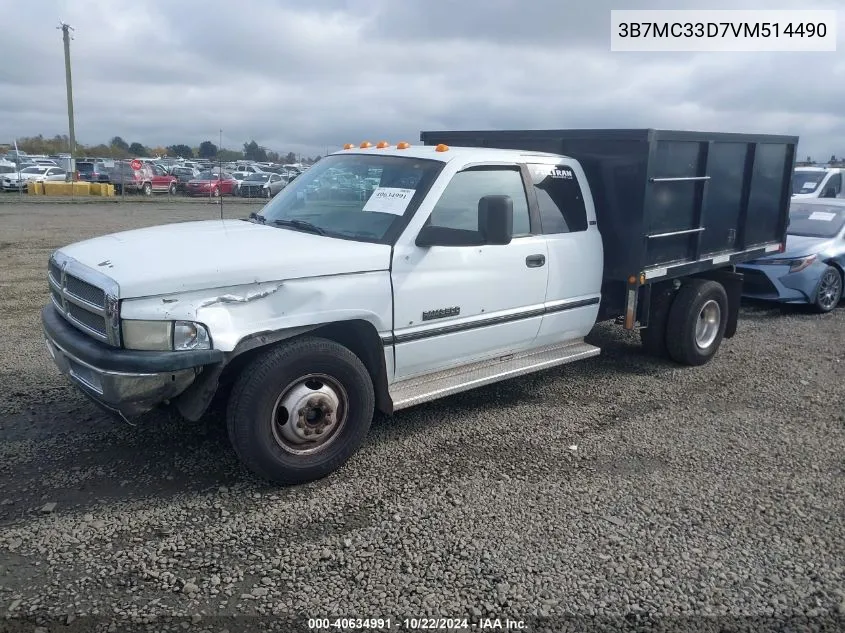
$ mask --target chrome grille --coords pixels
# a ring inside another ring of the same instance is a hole
[[[68,258],[64,258],[57,254],[50,259],[48,267],[48,277],[52,302],[65,319],[72,325],[96,339],[114,346],[120,346],[118,308],[116,287],[110,279]],[[94,280],[101,281],[107,290],[93,282]]]
[[[98,307],[105,307],[105,293],[102,289],[95,286],[68,274],[65,284],[66,290],[73,295]]]

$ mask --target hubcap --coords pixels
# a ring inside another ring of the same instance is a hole
[[[337,380],[324,374],[311,374],[299,379],[285,388],[275,403],[273,411],[272,428],[275,440],[286,451],[301,455],[312,454],[323,449],[336,439],[345,424],[348,413],[348,399],[346,391]]]
[[[701,349],[706,349],[710,347],[716,339],[720,325],[721,315],[721,310],[717,301],[711,299],[706,302],[700,311],[696,325],[695,334],[695,341],[697,346]]]
[[[839,274],[833,270],[827,270],[821,279],[818,294],[818,301],[820,306],[826,310],[830,310],[834,308],[840,299],[842,287],[842,282]]]

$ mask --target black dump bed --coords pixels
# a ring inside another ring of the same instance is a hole
[[[622,281],[645,272],[647,278],[668,279],[754,258],[785,239],[797,137],[634,129],[467,131],[421,132],[421,140],[426,144],[512,149],[560,154],[576,159],[584,167],[596,208],[598,226],[604,240],[605,281]]]

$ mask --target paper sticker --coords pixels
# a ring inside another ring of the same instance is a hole
[[[816,183],[812,181],[807,181],[809,182],[805,182],[802,186],[802,189],[813,189],[816,187]]]
[[[393,188],[381,187],[374,191],[362,209],[363,211],[374,212],[388,213],[396,215],[403,215],[415,193],[414,189]]]
[[[812,220],[831,221],[836,218],[836,213],[816,211],[811,213],[808,219]]]

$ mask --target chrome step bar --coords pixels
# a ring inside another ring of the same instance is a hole
[[[600,355],[600,348],[590,345],[581,340],[576,340],[503,356],[397,382],[389,386],[389,391],[395,411],[454,394],[537,371]]]

